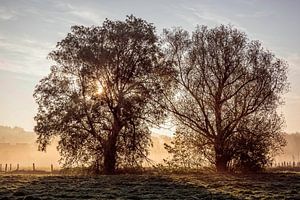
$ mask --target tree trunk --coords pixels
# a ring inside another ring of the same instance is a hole
[[[217,156],[216,154],[216,166],[217,172],[227,172],[228,170],[228,160],[224,157],[226,156],[222,155]]]
[[[117,147],[117,138],[121,129],[121,127],[116,119],[114,121],[111,134],[108,138],[106,142],[106,145],[104,149],[104,173],[107,174],[114,174],[115,172],[116,165]]]
[[[116,142],[113,142],[112,139],[109,139],[105,148],[104,153],[104,173],[107,174],[113,174],[115,173],[116,163]]]
[[[222,146],[218,145],[216,145],[215,148],[215,163],[217,172],[227,172],[228,170],[228,164],[230,159],[228,158],[227,154]]]
[[[93,173],[97,175],[101,173],[100,169],[101,157],[98,155],[96,155],[96,158],[92,166]]]

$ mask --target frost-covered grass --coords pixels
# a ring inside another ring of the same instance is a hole
[[[228,175],[208,173],[199,173],[197,174],[190,174],[180,175],[176,174],[160,175],[155,174],[141,175],[122,175],[89,177],[33,175],[0,175],[0,199],[300,199],[300,173],[269,173],[253,175]]]

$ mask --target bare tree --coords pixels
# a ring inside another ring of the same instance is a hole
[[[34,96],[39,106],[35,119],[37,123],[35,130],[38,135],[39,150],[44,150],[55,136],[59,137],[59,149],[65,165],[87,164],[94,166],[96,170],[103,169],[106,174],[114,173],[117,166],[123,165],[138,166],[147,156],[148,148],[151,144],[149,126],[160,123],[164,115],[162,109],[155,103],[160,101],[162,91],[168,88],[167,78],[169,74],[167,66],[163,63],[163,59],[153,25],[141,19],[130,16],[124,21],[113,21],[106,19],[102,26],[85,27],[81,26],[73,26],[72,31],[62,41],[57,44],[57,48],[48,55],[57,64],[52,67],[49,75],[40,81],[36,88]]]
[[[230,161],[235,158],[242,149],[246,147],[240,138],[244,138],[246,142],[251,140],[258,146],[253,148],[258,149],[263,147],[269,149],[278,143],[283,144],[281,118],[276,114],[276,110],[282,101],[281,95],[287,90],[287,78],[286,74],[287,64],[283,61],[277,58],[270,52],[264,49],[258,41],[250,41],[243,32],[231,27],[222,25],[213,29],[209,29],[205,26],[198,27],[190,37],[187,31],[181,29],[165,30],[163,42],[168,59],[172,61],[177,74],[174,78],[177,85],[173,99],[167,98],[168,110],[172,112],[178,124],[193,132],[195,137],[204,137],[199,145],[209,145],[213,149],[214,163],[218,171],[227,171]],[[275,140],[271,139],[265,140],[261,138],[278,138]],[[255,140],[250,133],[255,134]],[[236,148],[238,144],[240,148]]]

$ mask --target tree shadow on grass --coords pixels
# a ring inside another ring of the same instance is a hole
[[[298,199],[300,200],[300,174],[298,173],[284,173],[278,172],[280,173],[264,173],[258,174],[240,175],[240,179],[241,178],[245,180],[243,185],[240,186],[247,188],[247,187],[250,188],[258,193],[264,194],[268,194],[273,197],[278,199],[281,198]]]
[[[211,192],[202,186],[176,181],[168,177],[163,176],[145,175],[117,175],[113,176],[83,177],[61,176],[52,176],[34,177],[32,180],[20,177],[9,180],[25,183],[14,189],[9,189],[6,191],[1,188],[0,199],[82,199],[238,199],[230,195],[220,192]]]
[[[266,198],[275,199],[300,199],[300,174],[294,173],[260,173],[256,174],[204,174],[196,175],[192,176],[182,177],[182,182],[184,179],[189,180],[198,184],[206,185],[206,188],[209,190],[214,189],[220,191],[229,191],[231,195],[238,198],[246,199],[262,199]]]

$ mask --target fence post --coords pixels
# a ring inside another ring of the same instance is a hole
[[[35,163],[33,163],[33,171],[35,171]]]
[[[9,169],[9,171],[12,171],[12,164],[10,164]]]
[[[19,164],[17,164],[17,167],[16,171],[19,171]]]
[[[2,164],[0,164],[0,172],[2,172]]]
[[[5,164],[5,172],[7,172],[7,164]]]
[[[53,169],[53,164],[51,164],[51,172],[52,174],[54,170]]]

